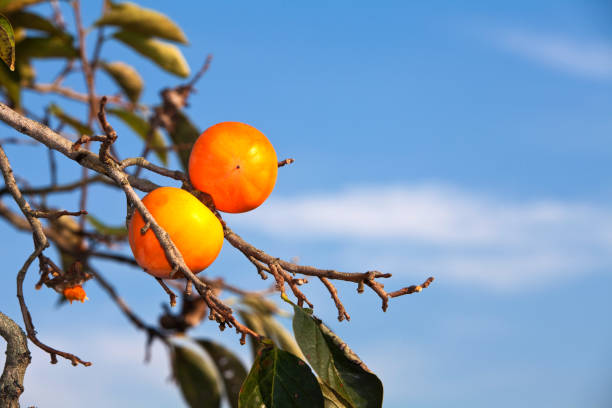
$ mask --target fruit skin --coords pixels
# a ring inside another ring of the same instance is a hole
[[[275,185],[278,168],[278,159],[273,146],[263,133],[251,126],[240,122],[221,122],[209,128],[201,134],[193,146],[189,162],[189,174],[192,184],[199,190],[207,193],[212,197],[217,209],[224,212],[235,213],[247,212],[261,205],[271,193]]]
[[[142,202],[156,221],[168,234],[182,255],[186,264],[193,273],[198,273],[210,265],[217,258],[223,243],[223,229],[219,220],[209,209],[196,198],[185,190],[172,187],[162,187],[152,191],[143,198]],[[135,211],[129,223],[128,230],[129,243],[137,263],[148,273],[159,278],[169,278],[172,270],[163,250],[151,228],[147,230],[145,234],[140,233],[145,223],[139,212]],[[183,274],[176,274],[173,278],[180,278]]]
[[[63,290],[63,293],[66,298],[72,305],[73,300],[77,300],[83,303],[84,301],[89,299],[88,298],[84,290],[81,285],[77,285],[72,287],[68,287]]]

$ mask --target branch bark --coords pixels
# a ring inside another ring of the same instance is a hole
[[[8,316],[0,312],[0,335],[7,341],[6,357],[4,369],[0,378],[0,407],[15,408],[19,407],[19,397],[23,393],[24,389],[23,383],[26,370],[31,361],[30,352],[27,345],[27,339],[25,334],[21,328]]]

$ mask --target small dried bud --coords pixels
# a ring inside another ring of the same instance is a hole
[[[64,289],[63,293],[67,300],[71,303],[75,300],[83,302],[88,299],[84,290],[81,285],[78,285]]]

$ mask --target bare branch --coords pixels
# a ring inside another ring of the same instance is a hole
[[[205,61],[201,68],[192,79],[186,86],[192,89],[199,80],[208,70],[213,59],[213,54],[208,54]]]
[[[292,158],[288,158],[278,162],[278,167],[282,167],[286,165],[294,163],[296,161]]]
[[[23,197],[18,187],[11,167],[3,148],[0,145],[0,166],[5,182],[7,188],[19,206],[21,210],[26,217],[30,225],[34,235],[35,245],[43,250],[49,246],[47,239],[43,231],[42,223],[33,215],[33,211],[29,204]]]
[[[66,215],[74,216],[87,215],[87,211],[80,211],[72,212],[65,210],[48,211],[38,210],[33,210],[29,213],[33,216],[37,218],[47,218],[54,219]]]
[[[30,352],[27,345],[27,339],[25,334],[21,328],[8,316],[0,312],[0,334],[7,342],[5,365],[0,380],[0,406],[11,408],[18,408],[19,404],[18,400],[24,389],[23,383],[26,370],[31,361]]]
[[[131,166],[137,166],[145,168],[158,174],[184,182],[188,181],[188,178],[183,172],[176,170],[173,171],[156,165],[150,162],[143,157],[136,157],[132,158],[128,158],[121,161],[120,166],[121,170]]]
[[[389,296],[382,286],[376,279],[383,278],[390,278],[392,274],[375,271],[371,271],[360,273],[344,272],[328,269],[321,269],[311,266],[299,265],[295,263],[285,261],[274,257],[248,243],[224,224],[224,229],[225,239],[233,246],[242,252],[256,267],[259,274],[263,276],[263,272],[267,272],[273,274],[278,284],[279,280],[275,273],[270,266],[277,265],[283,270],[293,274],[299,274],[323,278],[353,282],[358,284],[358,293],[363,292],[364,285],[368,286],[381,298],[383,311],[386,311],[388,303]],[[305,300],[301,292],[297,293],[291,285],[291,281],[287,281],[292,289],[297,298],[299,303]],[[408,293],[400,293],[397,290],[394,297],[403,295]],[[261,264],[268,265],[268,268],[263,268]]]
[[[101,175],[97,175],[87,179],[75,181],[75,182],[63,185],[51,185],[46,187],[32,188],[21,188],[22,195],[44,195],[54,193],[68,192],[76,189],[82,187],[83,184],[91,184],[101,182],[107,184],[115,185],[105,176]],[[7,187],[0,189],[0,196],[10,192]]]
[[[17,274],[17,295],[25,325],[28,339],[40,348],[50,354],[52,364],[56,364],[58,355],[71,361],[74,366],[78,365],[79,363],[85,366],[90,366],[91,362],[84,361],[75,355],[55,349],[41,342],[37,337],[30,313],[26,305],[23,293],[23,282],[30,265],[34,260],[42,254],[44,247],[38,247],[28,258]]]
[[[346,318],[347,321],[350,321],[350,316],[346,311],[343,305],[339,299],[338,294],[336,289],[326,277],[320,277],[321,282],[325,285],[335,303],[338,310],[338,321],[342,321]]]
[[[105,169],[97,154],[85,150],[73,151],[72,148],[73,142],[55,132],[46,126],[40,123],[30,119],[16,112],[6,105],[0,102],[0,120],[12,127],[19,132],[29,136],[40,142],[46,146],[61,153],[65,156],[83,166],[102,174],[105,174]],[[159,186],[148,180],[128,176],[129,183],[135,188],[148,193]]]
[[[85,103],[89,103],[89,95],[75,91],[73,89],[53,83],[49,84],[34,83],[26,85],[27,88],[40,93],[52,93],[74,100]],[[118,105],[125,107],[128,107],[128,103],[124,101],[120,95],[112,95],[108,97],[109,102]],[[98,96],[95,96],[95,103],[102,98]]]
[[[170,302],[170,306],[173,307],[176,305],[176,294],[167,286],[163,280],[163,279],[156,277],[155,279],[169,296]]]

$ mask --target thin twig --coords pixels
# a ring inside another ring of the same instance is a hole
[[[338,321],[342,321],[346,318],[347,321],[350,321],[350,316],[346,311],[343,305],[339,299],[338,294],[336,289],[326,277],[320,277],[321,282],[325,285],[329,292],[338,310]]]
[[[173,307],[176,305],[176,299],[177,297],[175,293],[167,286],[163,280],[163,279],[156,277],[155,279],[169,296],[170,302],[170,306]]]
[[[296,161],[292,158],[288,158],[278,162],[278,167],[282,167],[286,165],[294,163]]]

